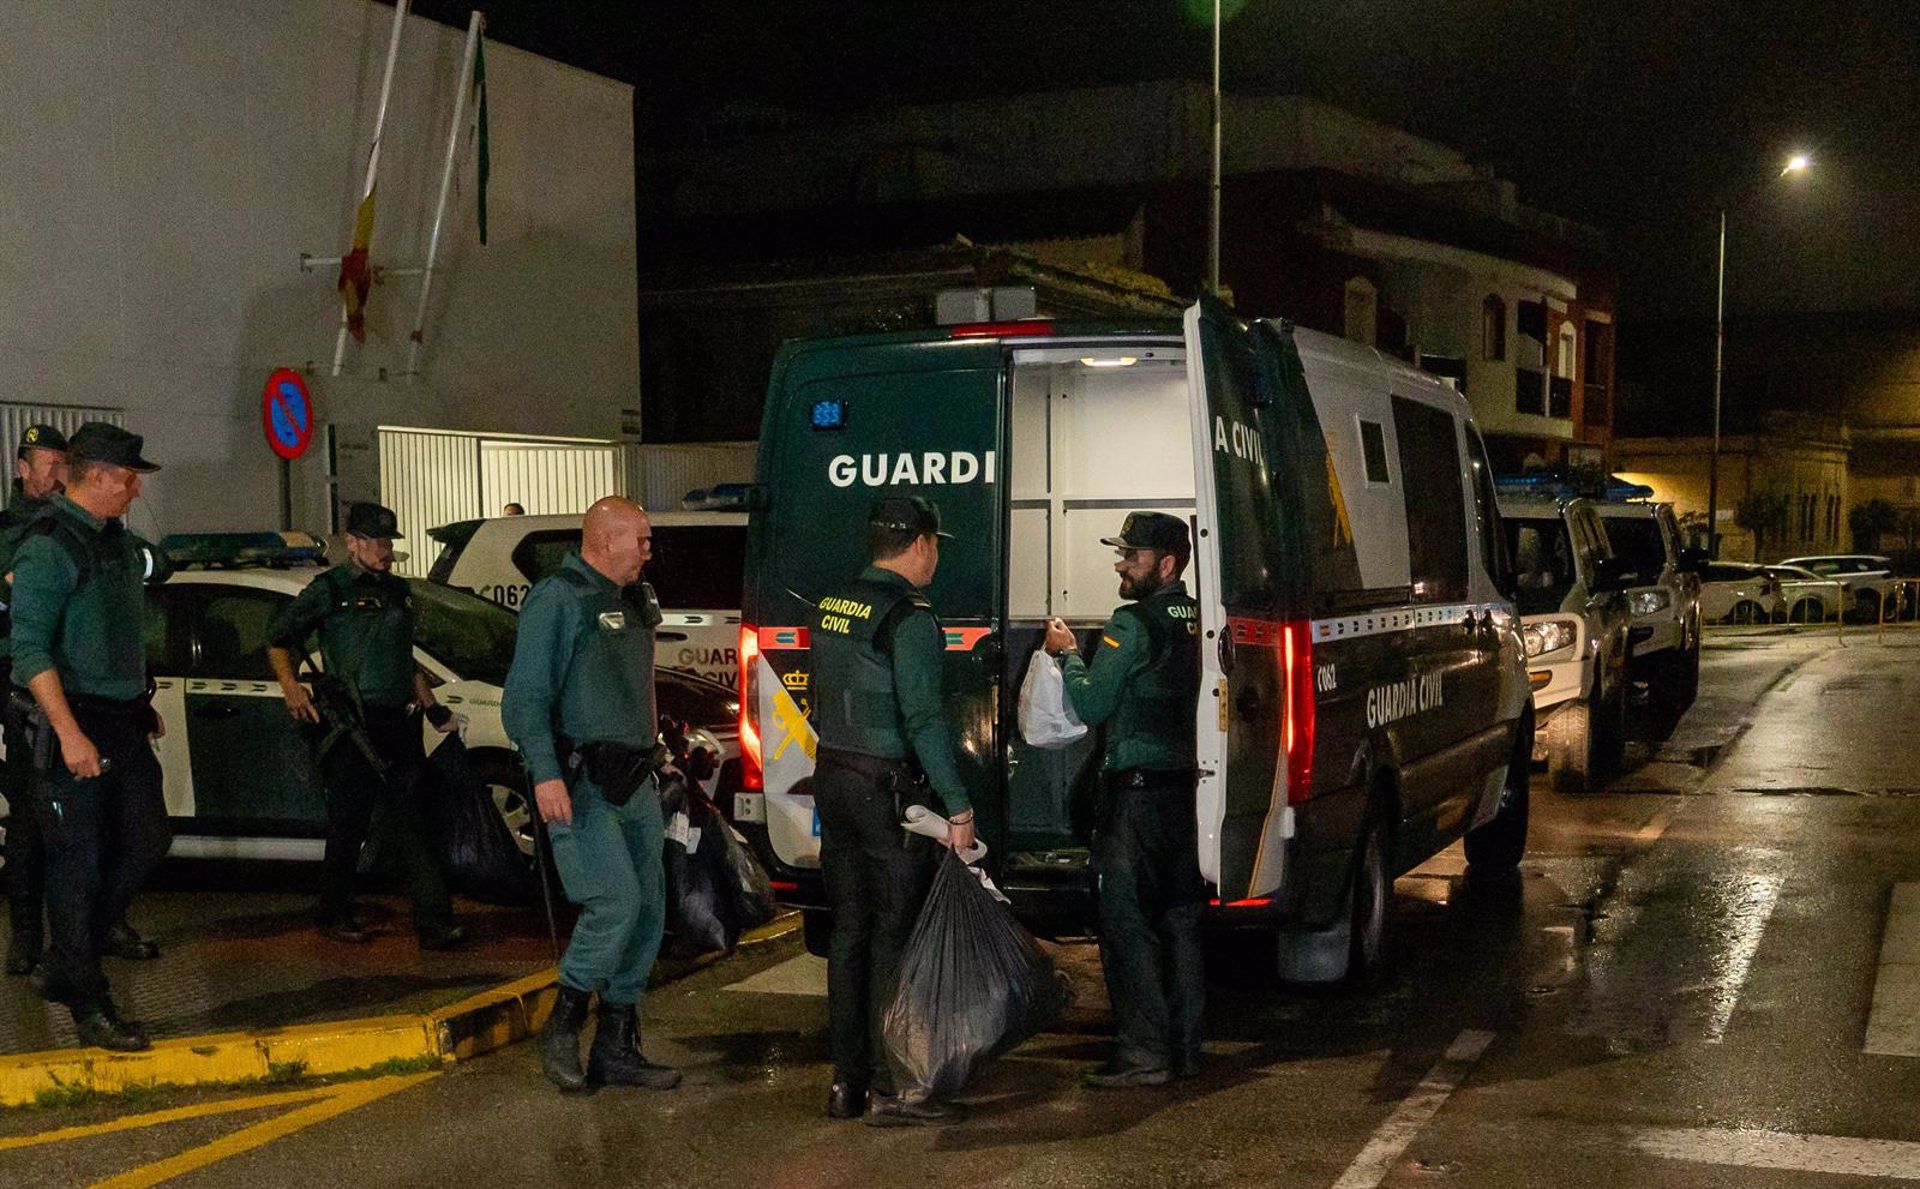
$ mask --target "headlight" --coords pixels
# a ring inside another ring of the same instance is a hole
[[[1573,623],[1559,620],[1549,620],[1525,625],[1522,630],[1523,641],[1527,657],[1532,658],[1571,647],[1575,643],[1576,633]]]
[[[1629,602],[1631,613],[1636,616],[1648,615],[1670,607],[1670,593],[1663,588],[1652,589],[1636,591],[1629,596]]]

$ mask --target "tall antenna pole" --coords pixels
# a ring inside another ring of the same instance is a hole
[[[1212,136],[1211,185],[1209,219],[1208,287],[1210,293],[1216,296],[1220,293],[1220,259],[1222,164],[1222,132],[1223,110],[1221,83],[1221,50],[1222,0],[1214,0],[1213,7]]]
[[[410,0],[396,0],[394,15],[376,115],[376,122],[368,159],[368,164],[360,199],[362,204],[375,187],[379,163],[382,137],[402,34]],[[337,376],[341,374],[348,335],[347,316],[343,307],[334,353],[331,374]]]
[[[476,56],[485,21],[484,15],[476,9],[471,15],[447,143],[438,200],[433,221],[422,279],[417,317],[410,339],[406,377],[409,383],[417,381],[418,364],[427,317],[435,263],[456,164],[456,158],[468,93],[471,88]]]

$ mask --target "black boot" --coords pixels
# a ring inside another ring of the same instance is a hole
[[[549,1018],[537,1041],[543,1074],[563,1092],[579,1092],[588,1088],[580,1063],[580,1035],[585,1022],[589,1004],[589,994],[561,984],[558,988],[557,998]]]
[[[32,974],[40,960],[43,948],[43,940],[38,930],[29,930],[16,927],[10,935],[5,963],[6,975],[24,977]]]
[[[106,954],[126,960],[141,961],[152,960],[159,957],[158,947],[135,931],[124,919],[110,928],[105,940],[104,949]]]
[[[640,1051],[637,1008],[633,1005],[615,1005],[602,1000],[598,1014],[598,1023],[590,1054],[586,1080],[593,1085],[632,1086],[657,1090],[670,1090],[680,1085],[681,1075],[676,1069],[648,1061]]]
[[[143,1051],[151,1047],[151,1040],[137,1024],[121,1021],[110,1001],[101,1001],[96,1003],[71,1007],[76,1030],[83,1045],[125,1052]]]

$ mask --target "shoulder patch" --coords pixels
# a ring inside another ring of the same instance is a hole
[[[1102,639],[1105,644],[1110,647],[1117,648],[1121,647],[1120,641],[1109,635],[1103,635]]]

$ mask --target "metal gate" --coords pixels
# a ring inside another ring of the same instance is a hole
[[[41,405],[22,403],[0,402],[0,443],[4,443],[9,458],[26,428],[33,424],[51,425],[70,437],[84,422],[98,421],[124,427],[125,415],[123,410],[113,408]]]
[[[438,549],[427,530],[455,521],[499,515],[506,502],[517,502],[530,514],[582,513],[593,501],[608,494],[627,494],[625,473],[615,443],[588,439],[559,439],[380,427],[378,432],[381,500],[395,511],[408,555],[394,570],[407,576],[425,576]]]

